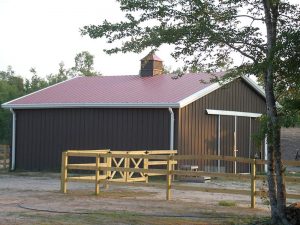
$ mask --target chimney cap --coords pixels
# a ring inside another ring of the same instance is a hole
[[[141,61],[146,60],[161,61],[162,63],[163,60],[158,57],[158,56],[154,54],[155,53],[151,51],[150,53],[143,58],[142,57]]]

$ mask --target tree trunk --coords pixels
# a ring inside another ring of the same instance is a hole
[[[272,64],[268,65],[264,80],[265,84],[265,88],[267,111],[268,121],[267,125],[268,135],[268,178],[269,194],[272,220],[272,224],[281,224],[288,225],[289,223],[286,218],[286,194],[285,183],[283,177],[283,167],[281,158],[280,133],[280,126],[278,118],[276,103],[274,92],[274,87],[272,69]]]
[[[278,124],[274,127],[273,135],[274,139],[275,167],[276,174],[277,192],[277,208],[279,212],[281,219],[286,220],[286,221],[282,221],[285,225],[287,221],[286,219],[286,191],[284,179],[284,171],[282,162],[281,157],[280,135],[280,128]]]
[[[268,121],[267,125],[268,135],[268,176],[269,194],[272,220],[272,224],[278,224],[290,225],[286,218],[286,194],[285,185],[283,177],[283,167],[281,159],[280,134],[280,125],[277,112],[276,101],[274,90],[274,79],[273,68],[274,50],[276,46],[277,32],[278,5],[278,1],[263,0],[265,15],[265,20],[267,32],[267,45],[266,62],[264,77],[264,82],[266,98],[267,111]]]
[[[269,195],[271,211],[272,224],[277,224],[278,219],[277,202],[277,194],[276,196],[277,190],[276,178],[275,169],[275,161],[273,141],[273,127],[272,118],[271,120],[272,114],[271,109],[273,108],[272,105],[272,101],[271,97],[272,93],[272,84],[270,81],[270,67],[265,74],[264,80],[265,86],[266,101],[267,109],[268,122],[267,123],[267,128],[268,134],[267,132],[268,148],[268,154],[267,158],[268,164],[267,179],[268,181]]]
[[[283,167],[281,159],[280,136],[280,127],[277,114],[276,101],[274,97],[273,84],[272,79],[269,78],[273,76],[270,72],[272,67],[270,67],[265,75],[265,88],[267,109],[268,121],[267,125],[268,127],[268,178],[269,194],[271,210],[272,224],[278,224],[290,225],[286,218],[286,212],[285,214],[286,204],[286,194],[285,185],[283,177]]]

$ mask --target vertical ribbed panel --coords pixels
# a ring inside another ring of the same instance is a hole
[[[124,150],[163,149],[169,149],[170,114],[168,109],[36,109],[34,110],[16,110],[17,116],[17,135],[16,158],[16,168],[27,170],[56,170],[60,169],[61,152],[70,149],[101,149]],[[177,116],[175,111],[175,118]]]
[[[265,100],[259,95],[248,85],[241,79],[237,80],[188,105],[180,110],[179,115],[180,115],[178,129],[178,150],[180,154],[210,154],[217,155],[217,148],[218,116],[212,115],[208,115],[205,110],[210,109],[236,111],[261,113],[265,113]],[[261,149],[253,139],[249,140],[250,132],[249,118],[237,117],[237,141],[238,157],[249,157],[249,141],[251,141],[251,153],[260,151]],[[221,128],[220,137],[221,155],[233,156],[234,134],[234,116],[221,116]],[[217,168],[217,161],[207,161],[199,160],[197,161],[186,161],[181,163],[186,164],[198,164],[200,170],[205,170],[205,167]],[[221,167],[225,167],[227,172],[233,172],[234,164],[231,162],[221,162]],[[237,163],[237,172],[249,172],[249,166],[245,164]],[[257,133],[259,128],[259,121],[252,118],[252,134]],[[261,157],[264,157],[262,152]]]

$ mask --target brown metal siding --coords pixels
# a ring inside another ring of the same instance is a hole
[[[213,154],[217,155],[218,116],[214,115],[208,115],[205,110],[210,109],[236,111],[261,113],[265,113],[265,99],[258,94],[246,83],[242,79],[238,79],[194,102],[179,110],[178,139],[178,150],[180,154]],[[233,147],[234,117],[230,116],[221,116],[221,155],[233,156]],[[250,133],[249,118],[237,117],[237,150],[238,148],[237,156],[244,157],[249,157],[249,139]],[[198,164],[201,170],[203,170],[217,166],[217,161],[208,161],[195,160],[182,162],[189,164]],[[227,172],[233,172],[233,163],[221,161],[221,166],[226,167]],[[252,118],[252,134],[257,132],[259,127],[258,121]],[[238,164],[238,172],[248,172],[250,166]],[[255,144],[253,139],[251,139],[251,152],[257,152],[261,149]]]
[[[169,138],[170,116],[168,109],[37,109],[33,110],[16,110],[17,118],[16,162],[16,168],[27,170],[54,170],[60,168],[61,152],[68,149],[101,149],[106,148],[114,150],[160,149],[169,149]]]

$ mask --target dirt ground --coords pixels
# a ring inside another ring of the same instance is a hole
[[[0,224],[6,225],[19,224],[139,224],[256,224],[266,220],[269,215],[269,210],[268,206],[263,204],[260,198],[257,198],[258,205],[256,209],[250,209],[250,197],[243,195],[220,194],[191,191],[184,191],[172,190],[172,200],[168,201],[165,200],[165,190],[160,188],[150,187],[135,187],[110,185],[109,190],[101,189],[100,197],[93,194],[94,184],[80,183],[69,183],[67,195],[59,192],[60,186],[59,174],[53,173],[1,173],[0,175]],[[249,189],[250,185],[248,182],[218,180],[213,180],[209,183],[190,183],[190,185],[209,187],[228,188],[235,187],[241,189]],[[287,187],[291,193],[296,193],[300,190],[300,184],[293,184]],[[220,206],[219,201],[229,201],[237,204],[232,206]],[[163,181],[156,181],[150,183],[162,183]]]

